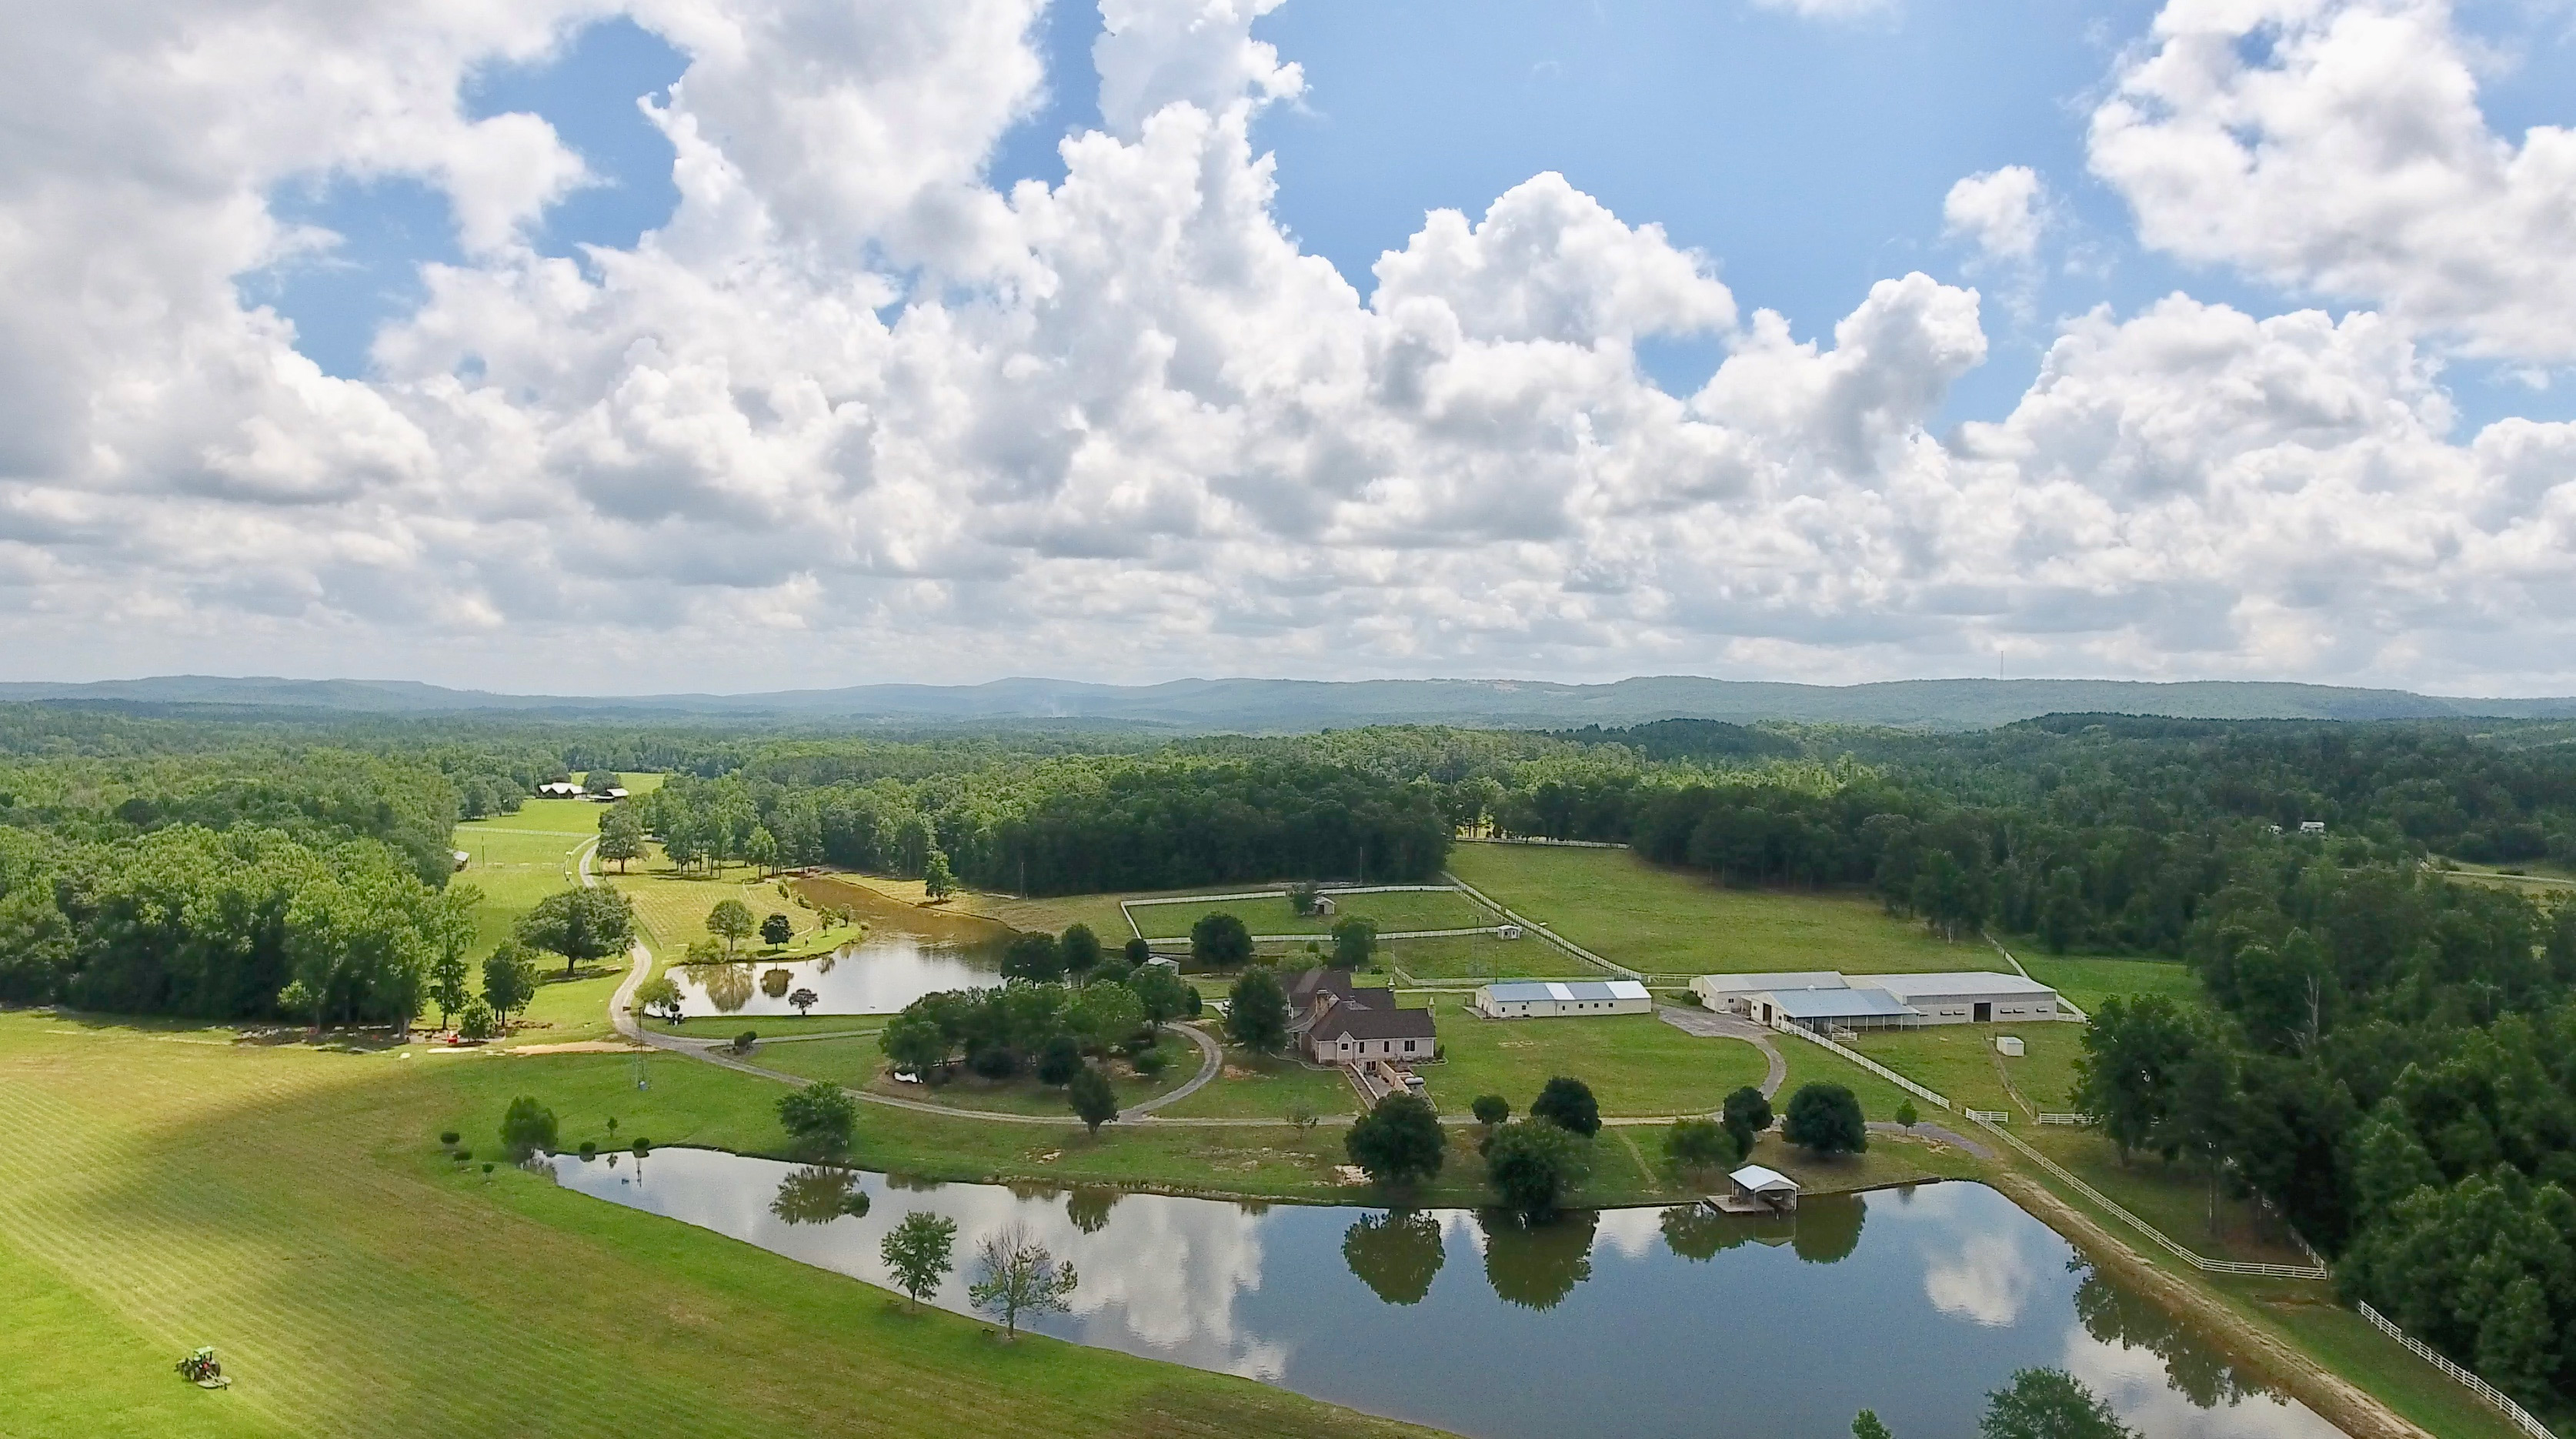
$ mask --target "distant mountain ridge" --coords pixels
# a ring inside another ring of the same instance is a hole
[[[681,694],[618,697],[504,694],[401,681],[180,676],[86,683],[0,682],[0,700],[311,709],[383,715],[514,713],[536,716],[719,717],[928,723],[1057,720],[1190,730],[1297,731],[1382,723],[1441,723],[1523,728],[1631,724],[1660,719],[1774,720],[1950,729],[1988,727],[2051,713],[2114,713],[2216,719],[2576,718],[2576,698],[2466,699],[2384,690],[2273,682],[1942,679],[1831,686],[1654,675],[1594,685],[1467,679],[1320,681],[1261,679],[1188,679],[1138,687],[1018,677],[969,686],[887,684],[735,695]]]

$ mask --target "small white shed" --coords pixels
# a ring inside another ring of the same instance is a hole
[[[1729,1178],[1740,1198],[1761,1203],[1774,1210],[1786,1211],[1796,1209],[1800,1188],[1794,1180],[1767,1167],[1759,1165],[1747,1165],[1729,1174]]]

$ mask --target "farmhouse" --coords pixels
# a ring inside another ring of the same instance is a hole
[[[1354,989],[1348,971],[1330,968],[1315,968],[1287,976],[1283,984],[1289,1008],[1289,1027],[1292,1034],[1305,1031],[1333,1007],[1354,1001]]]
[[[1652,1008],[1651,996],[1643,984],[1630,980],[1608,981],[1534,981],[1490,983],[1479,988],[1473,1003],[1478,1012],[1489,1018],[1556,1017],[1649,1013]]]
[[[1312,1060],[1325,1064],[1368,1064],[1376,1061],[1423,1062],[1435,1057],[1436,1030],[1431,1010],[1393,1008],[1390,995],[1387,1003],[1347,1001],[1333,1004],[1307,1031],[1307,1049]]]
[[[2052,1020],[2074,1017],[2062,1012],[2056,992],[2048,986],[2018,975],[1986,972],[1958,972],[1933,974],[1890,974],[1852,977],[1852,983],[1882,990],[1919,1013],[1923,1024],[1989,1023],[2004,1020]]]

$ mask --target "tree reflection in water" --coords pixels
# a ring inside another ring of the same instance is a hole
[[[2276,1392],[2251,1375],[2235,1370],[2218,1352],[2144,1294],[2122,1290],[2103,1279],[2082,1256],[2069,1260],[2068,1269],[2084,1276],[2074,1297],[2075,1311],[2087,1334],[2099,1342],[2147,1350],[2164,1363],[2168,1382],[2200,1408],[2232,1407],[2246,1398],[2273,1397]]]
[[[1778,1227],[1776,1221],[1725,1214],[1704,1206],[1693,1205],[1665,1209],[1658,1220],[1666,1244],[1677,1256],[1700,1263],[1761,1236],[1775,1242],[1788,1236],[1784,1226],[1776,1236],[1763,1232],[1767,1228]]]
[[[1409,1306],[1423,1300],[1446,1259],[1441,1226],[1433,1216],[1419,1212],[1398,1210],[1382,1214],[1366,1214],[1347,1229],[1341,1250],[1349,1269],[1385,1303]]]
[[[1550,1221],[1533,1221],[1511,1211],[1481,1210],[1477,1220],[1485,1236],[1485,1273],[1496,1294],[1509,1303],[1542,1312],[1559,1304],[1574,1287],[1592,1277],[1590,1254],[1598,1223],[1597,1212],[1586,1210],[1566,1211]]]
[[[761,974],[759,983],[762,992],[773,1000],[782,998],[788,993],[794,978],[792,972],[784,968],[773,968]]]
[[[1857,1194],[1806,1198],[1799,1203],[1791,1245],[1801,1261],[1830,1265],[1848,1257],[1857,1250],[1866,1216],[1866,1204]]]
[[[721,963],[692,966],[693,970],[709,1001],[721,1013],[736,1013],[747,1004],[754,990],[753,967],[748,963]]]
[[[844,1215],[866,1215],[871,1201],[862,1188],[860,1171],[832,1166],[808,1166],[794,1170],[784,1177],[769,1207],[773,1216],[790,1225],[825,1224]]]
[[[1066,1216],[1077,1230],[1086,1235],[1098,1233],[1109,1224],[1112,1209],[1121,1197],[1120,1190],[1097,1187],[1079,1187],[1071,1190],[1066,1197]]]

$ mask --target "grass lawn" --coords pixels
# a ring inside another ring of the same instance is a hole
[[[1363,917],[1374,920],[1382,931],[1470,928],[1497,923],[1492,915],[1457,891],[1357,894],[1336,896],[1337,914],[1299,916],[1284,896],[1202,903],[1177,903],[1134,906],[1130,913],[1146,937],[1158,939],[1186,937],[1199,918],[1214,911],[1235,914],[1253,934],[1325,935],[1342,918]]]
[[[1515,1020],[1480,1019],[1467,1010],[1464,998],[1444,995],[1435,1004],[1444,1061],[1420,1069],[1434,1103],[1446,1114],[1465,1114],[1477,1096],[1498,1093],[1522,1114],[1549,1078],[1561,1075],[1582,1079],[1593,1091],[1605,1117],[1648,1116],[1715,1111],[1732,1090],[1761,1082],[1765,1069],[1764,1057],[1748,1042],[1693,1036],[1651,1015]]]
[[[2283,1228],[2249,1203],[2220,1195],[2215,1230],[2210,1223],[2207,1185],[2198,1172],[2152,1155],[2133,1155],[2124,1168],[2111,1141],[2086,1129],[2016,1126],[2019,1137],[2181,1244],[2211,1258],[2291,1264],[2308,1262]],[[2126,1226],[2113,1223],[2114,1232],[2126,1233]]]
[[[576,855],[596,828],[577,835],[570,832],[546,832],[513,825],[526,814],[458,825],[453,832],[451,846],[472,856],[466,868],[455,875],[451,883],[474,885],[484,893],[484,901],[476,910],[476,958],[510,937],[515,921],[546,896],[577,884]],[[531,801],[529,805],[570,806],[580,813],[552,824],[568,825],[571,819],[596,816],[595,808],[576,801]]]
[[[718,875],[678,872],[664,861],[658,846],[648,846],[645,857],[630,864],[631,873],[620,875],[611,866],[601,871],[601,879],[631,898],[646,939],[663,963],[675,962],[690,944],[711,938],[705,920],[716,904],[729,897],[745,903],[756,924],[774,912],[786,915],[796,931],[787,946],[773,948],[756,938],[744,942],[737,953],[744,959],[793,959],[831,952],[864,936],[862,927],[828,924],[816,909],[797,903],[782,879],[763,879],[750,867],[734,867]]]
[[[1887,916],[1875,900],[1852,895],[1725,888],[1693,873],[1651,866],[1628,851],[1462,843],[1451,852],[1450,870],[1500,903],[1610,960],[1653,975],[1836,969],[1854,973],[2008,969],[1992,949],[1977,943],[1948,943],[1932,938],[1917,924]]]
[[[2165,995],[2192,1009],[2206,1008],[2208,1001],[2197,976],[2180,962],[2104,956],[2053,956],[2022,953],[2018,955],[2033,978],[2052,987],[2089,1014],[2110,996]]]
[[[2074,1060],[2081,1052],[2083,1026],[2066,1022],[2022,1025],[1952,1025],[1862,1034],[1850,1047],[1965,1106],[2012,1113],[2015,1125],[2030,1126],[2036,1118],[2009,1097],[2004,1086],[2005,1078],[2040,1111],[2066,1111],[2073,1107],[2069,1094],[2074,1081]],[[1993,1048],[1994,1037],[2009,1034],[2024,1040],[2025,1056],[2017,1059],[2000,1056]]]
[[[1340,1070],[1314,1070],[1285,1057],[1265,1057],[1229,1044],[1220,1077],[1196,1093],[1158,1113],[1176,1117],[1281,1118],[1292,1103],[1306,1103],[1319,1115],[1354,1115],[1360,1110],[1357,1095]]]
[[[1894,1085],[1813,1044],[1784,1034],[1773,1041],[1786,1063],[1788,1074],[1773,1101],[1775,1112],[1784,1110],[1790,1096],[1807,1083],[1835,1083],[1852,1090],[1862,1106],[1866,1120],[1893,1121],[1899,1104],[1912,1100],[1920,1119],[1958,1130],[1966,1121],[1912,1097]]]
[[[1381,945],[1376,963],[1398,967],[1415,980],[1468,983],[1514,978],[1602,978],[1601,971],[1534,936],[1508,941],[1489,934],[1392,941]]]
[[[2334,1371],[2348,1377],[2366,1377],[2365,1388],[2428,1433],[2451,1439],[2522,1439],[2522,1431],[2459,1384],[2381,1333],[2357,1312],[2334,1303],[2321,1286],[2223,1280],[2213,1286],[2241,1312],[2275,1330]]]
[[[505,1166],[488,1179],[437,1157],[434,1132],[453,1124],[484,1149],[510,1094],[537,1093],[564,1117],[566,1142],[601,1136],[604,1112],[624,1115],[621,1136],[773,1138],[776,1088],[681,1059],[655,1062],[651,1090],[635,1091],[625,1056],[416,1058],[238,1046],[218,1032],[71,1023],[25,1012],[0,1015],[0,1097],[21,1127],[0,1155],[0,1279],[11,1301],[0,1331],[0,1414],[16,1439],[107,1434],[372,1436],[519,1433],[557,1436],[1046,1433],[1052,1435],[1389,1435],[1415,1432],[1249,1382],[1035,1337],[1002,1347],[966,1318],[902,1312],[883,1291],[670,1221],[589,1199]],[[195,1343],[215,1343],[237,1382],[220,1395],[184,1387],[168,1366]],[[956,1122],[931,1120],[919,1131],[886,1133],[879,1152],[956,1156]],[[1259,1139],[1227,1140],[1202,1162],[1312,1168],[1319,1156],[1264,1158]],[[1052,1136],[1051,1145],[1148,1154],[1145,1145]],[[994,1136],[1016,1151],[1040,1135]]]

